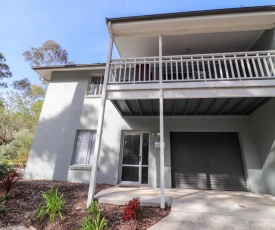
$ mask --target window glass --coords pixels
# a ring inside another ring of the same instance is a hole
[[[77,134],[77,139],[75,145],[75,150],[73,164],[81,164],[83,165],[92,164],[94,151],[95,141],[96,135],[94,131],[78,131]]]
[[[88,93],[90,95],[95,95],[93,96],[100,95],[101,95],[102,91],[103,83],[103,76],[99,76],[101,77],[91,77],[91,82],[89,86]]]

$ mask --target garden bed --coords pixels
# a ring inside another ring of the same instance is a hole
[[[17,226],[24,226],[28,227],[32,226],[33,228],[38,230],[40,229],[71,230],[79,228],[79,223],[86,214],[84,211],[87,199],[88,189],[88,185],[86,184],[75,183],[55,181],[37,180],[20,180],[14,184],[5,204],[6,210],[4,211],[0,211],[0,227]],[[170,209],[164,210],[154,207],[141,207],[142,214],[139,220],[123,221],[123,206],[100,204],[100,209],[102,216],[106,218],[108,222],[108,229],[146,229],[155,224],[170,213]],[[66,200],[66,204],[62,219],[56,217],[55,221],[51,223],[47,220],[40,222],[35,219],[35,212],[39,205],[43,201],[42,192],[46,192],[53,187],[58,187],[60,193],[63,193]],[[96,193],[102,190],[112,187],[111,185],[103,184],[98,184],[96,187]]]

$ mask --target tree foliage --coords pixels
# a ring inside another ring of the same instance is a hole
[[[43,43],[41,47],[37,48],[31,47],[31,49],[27,51],[24,52],[23,55],[24,56],[26,61],[30,63],[31,66],[43,66],[43,65],[47,66],[61,64],[67,64],[68,62],[68,54],[66,50],[61,48],[61,46],[53,40],[49,40],[44,43]]]
[[[17,80],[13,81],[13,88],[16,90],[28,92],[30,91],[31,85],[28,79],[27,78],[23,78],[25,79]]]
[[[5,64],[6,60],[3,54],[0,51],[0,88],[7,88],[7,83],[3,82],[3,80],[7,78],[11,78],[12,77],[12,73],[10,71],[9,67],[6,63]]]
[[[23,161],[26,161],[31,145],[35,130],[39,117],[42,108],[45,91],[43,87],[36,85],[32,85],[26,78],[19,81],[15,81],[13,84],[13,89],[5,92],[5,94],[0,94],[0,101],[2,102],[2,106],[0,106],[0,158],[11,159],[23,159]]]

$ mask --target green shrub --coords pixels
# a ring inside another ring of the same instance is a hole
[[[97,214],[100,213],[99,209],[99,205],[97,201],[93,200],[92,200],[90,205],[88,206],[89,207],[84,210],[89,212],[89,216],[90,215],[93,217],[97,216]]]
[[[37,211],[36,212],[36,217],[40,219],[41,222],[45,217],[49,217],[50,218],[50,222],[53,222],[55,218],[56,214],[57,215],[62,219],[62,211],[66,202],[66,200],[63,196],[63,194],[62,193],[59,197],[58,192],[58,188],[53,188],[47,192],[43,192],[42,195],[44,199],[44,200],[40,205]]]
[[[6,206],[5,205],[6,199],[8,195],[7,193],[4,197],[0,197],[0,212],[3,211],[7,210]]]
[[[7,195],[11,189],[12,186],[16,181],[19,177],[19,175],[16,171],[13,165],[12,165],[5,163],[0,163],[0,183],[1,187],[5,194],[3,195]]]
[[[2,158],[7,161],[13,163],[26,163],[28,158],[28,154],[30,150],[33,138],[33,133],[31,132],[27,129],[22,129],[14,134],[14,139],[6,145],[2,145],[0,149],[0,158]]]
[[[101,219],[100,214],[101,213],[98,213],[95,218],[93,218],[85,217],[81,223],[79,224],[81,225],[80,230],[102,230],[106,228],[107,226],[107,220],[104,218]]]
[[[80,230],[102,230],[106,228],[107,228],[107,221],[104,217],[102,218],[99,210],[99,206],[97,202],[93,200],[92,201],[88,208],[84,210],[88,211],[88,217],[85,217],[81,223],[80,221]]]

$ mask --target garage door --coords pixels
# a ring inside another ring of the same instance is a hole
[[[171,160],[172,182],[172,187],[177,188],[213,189],[222,190],[237,190],[244,191],[247,189],[240,147],[237,133],[213,132],[171,132]]]

